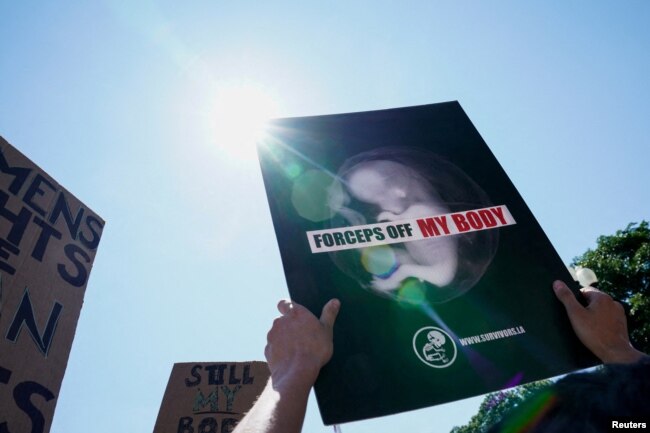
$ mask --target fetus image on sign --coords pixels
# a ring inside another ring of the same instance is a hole
[[[424,216],[447,214],[449,210],[444,204],[438,195],[416,171],[406,165],[386,160],[375,160],[361,163],[354,167],[347,177],[347,184],[350,194],[359,201],[377,206],[376,222],[396,221]],[[389,290],[398,288],[401,282],[409,277],[418,278],[440,287],[448,285],[452,280],[456,272],[458,259],[456,238],[450,236],[423,241],[405,243],[403,249],[396,249],[395,254],[399,266],[388,276],[377,275],[373,278],[372,287],[378,290]]]
[[[423,346],[422,350],[422,354],[424,358],[428,361],[439,361],[445,363],[449,362],[444,347],[443,347],[446,341],[445,337],[440,331],[432,330],[427,335],[428,343]]]
[[[460,169],[432,153],[418,149],[406,148],[381,148],[354,156],[346,161],[339,170],[336,182],[330,187],[329,204],[332,213],[331,226],[337,227],[414,219],[485,207],[490,203],[482,189]],[[329,253],[339,268],[359,281],[361,285],[377,293],[417,303],[426,299],[432,302],[445,302],[460,295],[473,287],[486,270],[496,250],[498,239],[497,229],[450,236],[434,237],[412,242],[333,252]]]
[[[443,329],[432,326],[426,326],[416,331],[413,338],[413,349],[418,358],[425,364],[434,368],[445,368],[453,364],[457,355],[457,348],[452,337]]]

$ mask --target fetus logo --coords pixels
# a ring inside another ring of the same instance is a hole
[[[416,332],[413,338],[413,348],[416,354],[421,361],[431,367],[436,368],[444,368],[449,366],[455,361],[457,353],[457,349],[453,340],[448,333],[441,329],[436,327],[428,326],[420,329]]]

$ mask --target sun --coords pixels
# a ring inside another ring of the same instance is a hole
[[[261,86],[249,83],[229,83],[221,86],[217,89],[214,99],[214,104],[211,115],[213,122],[213,136],[218,149],[223,156],[241,162],[257,160],[256,151],[256,143],[264,132],[267,123],[270,118],[277,116],[278,108],[277,100]]]

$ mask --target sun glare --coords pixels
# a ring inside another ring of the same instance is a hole
[[[257,140],[263,135],[267,120],[277,115],[277,102],[261,87],[249,84],[229,84],[221,87],[215,96],[213,113],[214,129],[214,139],[220,151],[224,156],[241,161],[257,161],[255,146]]]

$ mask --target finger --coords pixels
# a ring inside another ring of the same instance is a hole
[[[577,300],[574,295],[565,283],[558,280],[553,283],[553,288],[556,296],[562,303],[570,316],[574,314],[580,314],[584,309]]]
[[[605,293],[593,287],[589,286],[588,286],[580,289],[580,290],[586,297],[587,295],[588,294],[603,294]]]
[[[332,299],[324,306],[320,317],[320,322],[329,327],[333,327],[335,321],[337,316],[340,309],[340,301],[337,299]]]
[[[287,314],[293,309],[293,305],[291,301],[289,300],[280,300],[277,306],[278,310],[282,315],[286,315]]]
[[[596,289],[592,287],[585,287],[580,290],[584,298],[588,301],[588,305],[589,305],[598,300],[602,300],[611,299],[609,295]]]

